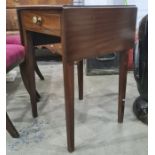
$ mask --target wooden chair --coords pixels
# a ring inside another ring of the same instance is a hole
[[[7,44],[6,47],[6,73],[7,73],[11,70],[16,66],[19,65],[20,67],[21,76],[23,80],[24,84],[26,88],[30,95],[30,91],[28,82],[26,78],[27,73],[24,60],[25,58],[25,50],[23,46],[18,44]],[[17,138],[19,137],[19,134],[11,121],[6,111],[6,128],[8,132],[9,132],[12,137]],[[35,104],[30,105],[32,106],[32,111],[33,117],[36,117],[37,105]],[[38,101],[40,97],[39,93],[36,90],[36,96],[37,96],[36,100]]]
[[[31,93],[31,90],[29,86],[29,82],[26,77],[27,75],[26,66],[24,61],[25,55],[25,53],[24,46],[21,45],[19,36],[9,36],[11,37],[7,37],[6,56],[6,73],[7,73],[19,64],[21,76],[26,89],[30,95],[31,100],[32,112],[33,117],[37,117],[38,116],[37,109],[37,105],[32,102],[33,96]],[[83,61],[81,61],[77,62],[78,77],[79,93],[79,98],[80,100],[83,99]],[[19,133],[18,132],[11,121],[7,113],[6,114],[6,128],[12,137],[17,138],[19,137]],[[44,78],[41,73],[37,65],[36,59],[34,59],[34,62],[35,70],[39,77],[43,80]],[[40,96],[36,89],[36,100],[39,101],[40,97]],[[38,70],[35,69],[38,68]],[[40,72],[37,72],[38,71]]]
[[[22,45],[21,41],[20,36],[19,34],[16,34],[12,35],[7,35],[6,38],[6,43],[9,44],[15,44]],[[36,61],[34,61],[35,71],[41,80],[44,80],[44,77],[40,71],[40,70],[38,66]]]

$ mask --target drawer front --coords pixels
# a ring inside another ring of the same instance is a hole
[[[21,5],[52,5],[67,4],[72,4],[72,0],[7,0],[7,7],[15,7]]]
[[[30,30],[34,30],[32,31],[48,34],[60,36],[60,15],[49,11],[48,13],[46,10],[46,14],[44,11],[33,11],[29,12],[23,11],[22,14],[22,23],[25,28],[25,29]]]
[[[7,9],[6,12],[6,30],[18,30],[18,20],[17,16],[16,9]]]

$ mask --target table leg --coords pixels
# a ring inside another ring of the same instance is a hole
[[[118,122],[121,123],[123,122],[124,112],[125,103],[126,87],[127,78],[128,62],[128,52],[126,51],[122,52],[120,52],[120,66],[119,81],[119,94],[118,109]]]
[[[64,79],[64,84],[65,98],[65,102],[66,116],[66,120],[67,136],[67,140],[68,150],[69,152],[73,152],[74,150],[74,63],[70,63],[66,62],[63,60]]]
[[[25,45],[26,54],[25,59],[27,74],[27,78],[29,86],[30,97],[31,101],[32,113],[33,117],[37,117],[38,115],[37,109],[36,94],[35,76],[34,71],[34,52],[33,48],[34,48],[33,46],[31,33],[30,32],[26,32],[25,35],[26,35],[25,39],[26,37],[25,43],[26,47]]]
[[[78,82],[79,96],[79,100],[82,100],[83,98],[83,60],[79,61],[77,65],[78,73]]]

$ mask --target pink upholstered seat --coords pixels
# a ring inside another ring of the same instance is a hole
[[[7,34],[6,37],[6,44],[22,45],[20,35],[18,34]],[[40,71],[36,62],[36,59],[34,62],[35,66],[35,70],[38,75],[42,81],[43,79],[44,81],[44,78]]]
[[[12,44],[6,44],[6,69],[7,69],[13,65],[17,64],[18,63],[22,60],[24,59],[25,55],[25,51],[23,46],[22,45]]]
[[[19,34],[14,34],[16,35],[6,35],[6,44],[17,44],[21,45],[21,41],[20,36]]]
[[[10,71],[12,69],[17,65],[19,65],[21,74],[22,75],[22,79],[27,90],[30,95],[30,99],[33,94],[32,95],[31,91],[32,93],[31,88],[35,90],[35,87],[29,87],[29,79],[25,77],[27,77],[26,65],[22,65],[23,62],[25,57],[25,51],[24,46],[21,45],[20,36],[18,35],[7,35],[6,38],[6,69],[6,73]],[[9,132],[12,137],[17,138],[19,137],[19,133],[18,132],[11,121],[7,113],[6,114],[6,128],[8,132]],[[36,104],[32,102],[32,113],[34,117],[37,117],[37,106]],[[39,101],[40,97],[39,93],[36,90],[37,97],[36,95],[36,100]],[[28,75],[31,76],[32,74]]]

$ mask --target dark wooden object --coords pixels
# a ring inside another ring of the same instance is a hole
[[[19,138],[19,133],[18,132],[12,123],[7,113],[6,114],[6,128],[7,130],[13,138]]]
[[[6,70],[7,73],[11,70],[18,65],[19,65],[20,69],[21,76],[25,87],[28,92],[29,93],[31,98],[33,97],[34,97],[36,98],[33,100],[31,99],[32,114],[34,118],[35,117],[37,116],[37,106],[36,102],[39,101],[40,97],[40,96],[36,89],[34,91],[34,93],[36,94],[31,97],[31,93],[32,95],[31,91],[32,91],[30,87],[30,84],[32,84],[28,81],[32,79],[29,79],[33,76],[29,75],[30,72],[28,71],[27,73],[27,68],[26,61],[23,59],[22,59],[18,61]],[[18,138],[20,136],[18,132],[11,121],[7,113],[6,114],[6,128],[10,135],[14,138]],[[33,88],[36,88],[34,87],[33,85]],[[30,78],[26,78],[29,77],[30,77]],[[35,103],[34,101],[35,100]]]
[[[8,32],[9,30],[9,33],[19,33],[18,30],[19,30],[18,25],[18,20],[16,12],[16,7],[18,7],[24,5],[45,5],[43,4],[50,5],[58,5],[71,4],[69,5],[73,4],[73,1],[71,0],[6,0],[6,27]]]
[[[78,73],[78,80],[79,94],[79,99],[82,100],[83,98],[83,60],[79,61],[77,65]]]
[[[31,52],[31,49],[33,44],[38,45],[42,43],[46,44],[50,42],[53,43],[53,38],[55,43],[57,42],[56,38],[61,37],[63,65],[64,75],[65,102],[66,114],[67,140],[68,148],[69,152],[74,151],[74,62],[77,61],[83,60],[85,58],[90,58],[98,56],[116,51],[121,53],[120,67],[119,88],[118,116],[118,122],[123,122],[125,95],[126,84],[127,70],[126,63],[127,65],[127,51],[134,46],[134,41],[136,20],[136,16],[137,10],[135,6],[75,6],[51,6],[27,6],[19,7],[18,10],[19,23],[23,42],[28,48]],[[82,68],[83,66],[81,61],[78,69],[81,74],[77,77],[79,77],[79,81],[83,81],[82,74]],[[33,61],[32,57],[32,53],[27,51],[26,61],[28,62]],[[35,84],[34,75],[31,78],[33,84],[34,84],[31,88],[33,93],[30,95],[35,96],[34,90]],[[32,62],[29,66],[27,62],[28,67],[29,75],[33,75],[32,73],[33,69]],[[81,93],[79,93],[79,98],[82,99],[83,97],[83,90],[80,86]],[[33,33],[37,33],[39,39],[36,41]],[[59,23],[56,28],[53,26],[53,22]],[[37,100],[35,100],[33,96],[33,103]]]
[[[16,7],[24,5],[45,5],[43,4],[50,5],[58,5],[62,4],[60,5],[69,4],[73,4],[73,1],[71,0],[6,0],[6,26],[7,34],[19,34],[18,20],[16,12]],[[35,65],[35,71],[41,80],[44,80],[44,78],[38,67],[36,58],[34,61]],[[53,25],[56,27],[57,27],[57,25]]]
[[[86,73],[89,77],[90,74],[90,76],[95,75],[111,75],[118,74],[119,72],[119,53],[114,53],[116,52],[108,54],[98,57],[89,59],[86,60]]]

